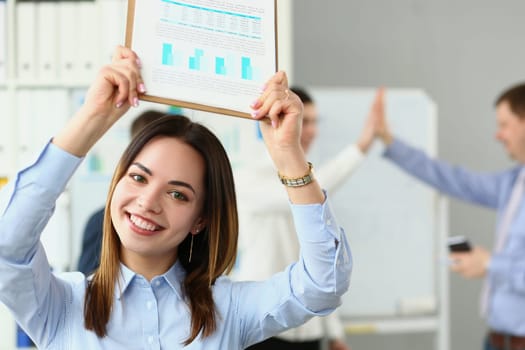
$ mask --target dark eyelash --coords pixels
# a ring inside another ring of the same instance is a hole
[[[185,195],[181,192],[176,190],[172,191],[170,191],[170,193],[173,197],[174,199],[178,199],[186,201],[188,200],[187,196]],[[178,195],[178,197],[173,196],[174,193],[177,193]]]
[[[130,173],[129,175],[132,180],[138,182],[143,182],[145,181],[145,177],[143,175],[134,173]]]

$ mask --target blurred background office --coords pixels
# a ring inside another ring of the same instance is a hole
[[[518,0],[493,1],[487,0],[397,0],[347,1],[279,0],[279,67],[288,71],[292,82],[306,87],[351,88],[384,86],[423,90],[437,104],[437,153],[441,158],[476,169],[489,171],[511,165],[498,142],[489,142],[495,130],[493,99],[503,88],[525,79],[525,47],[523,43],[525,2]],[[126,0],[68,1],[32,1],[0,0],[0,184],[28,159],[82,101],[84,90],[100,65],[107,61],[115,45],[124,41]],[[87,218],[77,216],[81,212],[88,213],[101,205],[100,189],[105,187],[115,159],[113,154],[104,154],[95,147],[57,207],[55,221],[50,223],[49,232],[69,227],[70,235],[48,236],[50,258],[57,270],[67,270],[74,266],[79,253],[81,232]],[[478,312],[478,298],[481,281],[469,281],[450,275],[450,349],[480,349],[486,327]],[[431,349],[436,334],[426,331],[404,332],[377,332],[368,326],[347,335],[353,350],[384,349]],[[468,235],[474,242],[491,247],[495,217],[492,212],[450,200],[448,233]],[[14,349],[14,324],[0,305],[0,349]],[[102,142],[103,148],[114,147],[116,155],[126,143],[130,117]],[[223,133],[226,147],[233,150],[234,165],[240,159],[237,141],[231,141],[235,133]],[[86,195],[96,192],[96,200],[86,200]],[[221,135],[222,124],[215,127]],[[221,124],[234,123],[229,118]],[[140,108],[150,108],[144,102]]]
[[[496,127],[493,102],[498,93],[508,86],[525,80],[525,47],[522,43],[525,24],[521,18],[525,5],[524,1],[512,0],[495,3],[487,0],[442,1],[438,0],[403,0],[392,2],[384,0],[319,2],[312,0],[293,1],[293,81],[300,85],[345,86],[366,86],[419,87],[425,90],[438,105],[438,153],[441,158],[478,170],[496,170],[511,164],[500,144],[492,140]],[[450,287],[450,329],[451,349],[480,349],[486,325],[479,315],[479,293],[481,281],[466,280],[451,274]],[[493,212],[456,201],[451,199],[449,210],[449,233],[469,235],[479,245],[492,247],[495,217]],[[427,349],[423,346],[431,335],[422,333],[414,335],[356,335],[351,337],[352,349]]]

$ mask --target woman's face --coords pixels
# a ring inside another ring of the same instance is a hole
[[[158,137],[149,141],[136,157],[116,186],[111,200],[111,216],[113,224],[122,244],[121,257],[123,263],[136,272],[145,275],[164,273],[177,259],[177,247],[183,241],[187,234],[203,227],[202,211],[205,197],[204,177],[206,164],[200,154],[188,145],[175,138],[165,137]]]

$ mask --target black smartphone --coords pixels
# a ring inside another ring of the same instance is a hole
[[[447,242],[449,249],[450,252],[468,252],[472,250],[471,245],[469,241],[466,237],[462,236],[452,236],[447,239]]]

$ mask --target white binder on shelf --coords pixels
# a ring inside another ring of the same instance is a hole
[[[99,62],[103,65],[110,63],[113,54],[117,45],[124,45],[125,41],[126,16],[127,12],[127,0],[105,0],[100,2],[99,6],[100,40],[100,55]]]
[[[7,74],[7,17],[6,0],[0,0],[0,85],[6,84]]]
[[[0,303],[0,328],[2,331],[2,336],[0,340],[0,349],[6,350],[7,349],[15,349],[16,343],[16,323],[10,311],[4,304]]]
[[[100,32],[100,28],[98,14],[98,2],[90,1],[82,1],[77,3],[79,7],[80,14],[77,19],[76,24],[77,41],[78,43],[76,53],[76,60],[79,65],[77,73],[78,81],[86,85],[94,79],[96,73],[100,67],[100,48],[99,39],[100,35],[105,34]],[[118,21],[118,17],[114,20]]]
[[[17,76],[19,80],[25,82],[34,80],[36,76],[36,64],[35,60],[36,54],[36,2],[16,2],[16,27],[17,35],[16,39],[17,61]]]
[[[53,136],[57,134],[66,123],[69,117],[70,111],[70,107],[67,89],[18,89],[16,99],[17,106],[18,156],[17,169],[27,165],[34,161],[45,145]]]
[[[24,166],[28,165],[35,156],[34,151],[32,148],[32,140],[34,140],[35,130],[33,119],[35,116],[35,111],[33,103],[33,90],[29,89],[18,89],[16,95],[16,101],[17,117],[16,121],[17,125],[17,138],[18,142],[16,169],[20,169]]]
[[[33,142],[33,148],[39,152],[47,142],[61,130],[65,125],[70,115],[68,93],[68,89],[38,89],[33,92],[34,119],[32,125],[35,130]]]
[[[69,116],[69,108],[68,89],[20,89],[17,91],[18,127],[19,144],[21,151],[19,155],[19,169],[35,161],[45,145],[65,124]],[[61,195],[57,201],[54,214],[47,225],[42,234],[42,242],[46,250],[49,262],[55,271],[60,272],[67,270],[71,265],[71,233],[69,197],[67,191]]]
[[[64,84],[72,82],[75,78],[80,65],[77,61],[77,53],[79,44],[79,40],[77,23],[80,16],[80,9],[77,3],[73,1],[62,1],[58,3],[58,76],[60,81]],[[96,26],[93,22],[94,28]]]
[[[2,107],[3,112],[7,115],[0,115],[0,177],[7,176],[10,169],[11,164],[9,155],[10,149],[10,129],[11,124],[8,119],[9,117],[9,111]],[[7,93],[5,89],[0,89],[0,106],[7,106]]]
[[[41,1],[36,4],[37,8],[36,28],[37,32],[36,49],[37,75],[39,82],[52,83],[57,82],[58,74],[58,2],[56,1]]]

